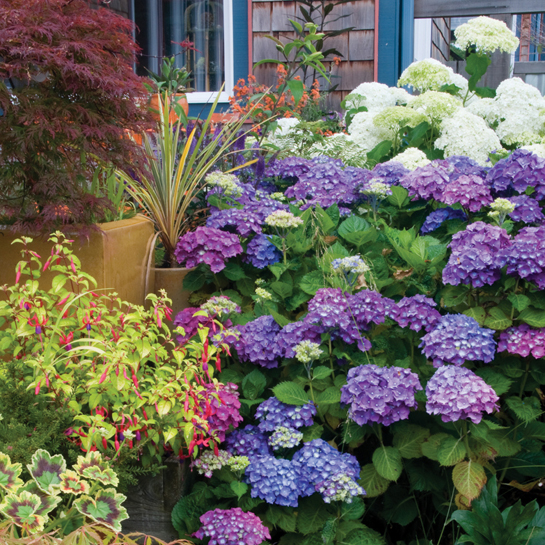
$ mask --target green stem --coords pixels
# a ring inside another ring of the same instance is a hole
[[[382,446],[384,446],[383,443],[383,441],[382,428],[380,424],[377,424],[373,426],[373,428]]]
[[[524,389],[526,385],[529,373],[530,365],[528,358],[526,361],[526,367],[525,372],[521,386],[519,394],[519,396],[521,399],[524,392]]]
[[[284,237],[282,240],[283,264],[284,263],[285,266],[287,263],[287,256],[285,239]]]
[[[468,434],[468,430],[467,421],[464,420],[462,423],[462,427],[463,439],[466,450],[466,451],[468,458],[471,458],[472,454],[472,452],[469,445]]]

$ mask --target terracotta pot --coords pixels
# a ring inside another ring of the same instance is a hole
[[[180,105],[187,116],[189,111],[189,105],[185,93],[177,93],[175,96],[176,102]],[[159,112],[159,103],[158,94],[153,94],[150,99],[149,106],[150,109],[155,110],[153,114],[158,121],[160,118],[160,114],[155,112]],[[169,120],[171,124],[176,122],[178,119],[178,117],[173,109],[170,109]],[[170,106],[170,99],[166,96],[167,106]],[[163,97],[160,98],[163,100]]]
[[[150,220],[142,216],[97,225],[101,231],[94,231],[81,247],[77,237],[72,245],[72,249],[81,262],[82,271],[97,279],[97,289],[105,288],[117,292],[122,300],[143,306],[145,299],[146,264],[154,236],[154,226]],[[21,258],[20,244],[10,244],[15,238],[20,238],[21,234],[6,230],[0,230],[0,285],[6,284],[13,285],[15,281],[15,268]],[[30,248],[39,254],[44,262],[50,254],[52,243],[47,241],[49,235],[35,238]],[[57,273],[47,270],[40,278],[40,288],[47,290],[51,288],[52,280]]]
[[[158,294],[160,289],[164,289],[167,293],[168,297],[172,300],[173,318],[182,310],[190,306],[189,301],[190,292],[183,289],[183,281],[186,275],[194,269],[182,268],[153,268],[153,274],[155,278],[154,285],[154,293]]]

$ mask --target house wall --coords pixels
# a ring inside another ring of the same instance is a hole
[[[355,27],[351,32],[332,38],[326,42],[325,48],[335,47],[342,55],[341,61],[337,66],[333,61],[333,55],[326,58],[324,63],[332,74],[332,85],[338,84],[337,89],[333,92],[327,105],[330,109],[338,109],[342,99],[360,83],[374,80],[375,4],[375,0],[358,0],[337,6],[329,17],[334,18],[341,15],[347,16],[327,26],[327,30],[337,30],[349,27]],[[252,63],[268,58],[281,59],[280,53],[276,49],[274,42],[265,36],[271,35],[285,43],[295,37],[288,20],[300,15],[297,3],[293,1],[265,0],[252,0]],[[271,85],[275,82],[276,64],[268,63],[256,67],[253,72],[259,83]],[[322,89],[328,86],[324,81],[321,85]]]
[[[101,1],[103,0],[93,0],[93,4],[99,5],[103,7],[107,7],[112,10],[128,18],[130,17],[130,0],[111,0],[107,3]]]
[[[450,55],[450,18],[433,18],[431,21],[431,49],[430,53],[431,57],[442,62],[446,62],[449,61]]]

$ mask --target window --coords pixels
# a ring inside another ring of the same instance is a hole
[[[179,68],[184,65],[191,71],[193,79],[191,85],[195,92],[188,94],[188,102],[193,103],[203,103],[213,98],[224,82],[226,90],[219,99],[225,103],[234,84],[233,63],[232,0],[133,0],[133,17],[137,27],[136,39],[142,50],[136,71],[141,75],[147,75],[148,71],[159,72],[162,57],[176,56],[176,64]],[[185,41],[193,43],[194,50],[184,51],[181,43]]]

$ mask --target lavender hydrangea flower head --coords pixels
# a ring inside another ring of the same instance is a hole
[[[276,346],[283,358],[294,358],[296,354],[295,353],[294,348],[302,342],[306,340],[316,344],[321,344],[321,338],[320,334],[315,327],[308,323],[304,322],[292,322],[283,327],[276,338]]]
[[[507,262],[507,274],[516,275],[528,281],[533,282],[541,289],[545,289],[545,226],[537,227],[526,227],[520,230],[516,236],[511,247],[505,250],[503,254]]]
[[[241,337],[234,345],[241,361],[248,361],[266,368],[274,368],[278,366],[278,361],[280,354],[279,350],[276,346],[276,336],[280,330],[280,326],[276,322],[272,316],[262,316],[238,328],[241,330]]]
[[[455,155],[446,158],[447,163],[455,167],[450,176],[450,182],[462,175],[475,175],[485,179],[490,168],[481,166],[474,160],[466,156]]]
[[[198,332],[199,326],[208,327],[212,322],[212,317],[200,315],[194,315],[202,309],[195,307],[189,307],[184,309],[175,316],[174,323],[174,327],[183,327],[185,335],[178,335],[177,340],[180,344],[184,343]]]
[[[268,528],[264,526],[258,516],[251,512],[245,512],[239,507],[227,510],[217,509],[207,512],[199,518],[202,526],[196,533],[192,534],[199,539],[210,538],[208,545],[261,545],[266,539],[270,539],[270,533]]]
[[[498,352],[506,351],[512,354],[516,354],[525,357],[531,355],[535,358],[541,358],[545,356],[545,328],[533,329],[528,324],[522,324],[515,327],[511,327],[501,332],[498,347]]]
[[[229,297],[221,295],[223,296],[213,296],[207,301],[200,306],[200,309],[206,311],[208,315],[212,317],[226,315],[232,313],[241,313],[241,307],[229,298]]]
[[[219,272],[225,268],[225,261],[230,258],[242,253],[242,249],[238,236],[216,229],[208,227],[199,227],[194,231],[188,232],[180,238],[175,251],[176,260],[181,264],[185,263],[188,268],[196,267],[199,263],[204,263],[209,265],[211,270],[215,273]]]
[[[251,463],[245,470],[245,479],[251,486],[251,498],[261,498],[269,504],[274,504],[293,507],[298,507],[298,497],[311,495],[314,491],[314,487],[310,483],[300,463],[294,460],[278,459],[271,456],[258,456],[251,458]]]
[[[465,361],[481,361],[488,363],[494,359],[496,343],[493,337],[494,331],[487,328],[481,328],[474,318],[461,314],[449,314],[441,317],[433,329],[423,337],[419,346],[427,358],[432,358],[434,367],[439,367],[446,364],[453,364],[460,367]]]
[[[275,451],[281,448],[292,448],[299,445],[303,437],[303,433],[297,430],[283,426],[278,426],[269,438],[269,444]]]
[[[260,217],[256,214],[246,209],[230,208],[229,209],[217,210],[212,212],[206,223],[207,227],[232,231],[237,233],[244,237],[247,237],[254,233],[259,235],[262,231]]]
[[[254,456],[270,455],[271,453],[268,443],[268,439],[266,435],[260,431],[256,426],[251,425],[247,425],[243,428],[235,430],[226,436],[226,447],[228,451],[239,456],[246,456],[250,458]]]
[[[426,234],[439,228],[442,224],[444,222],[448,220],[458,219],[463,221],[467,221],[467,215],[461,210],[457,210],[450,207],[438,209],[430,213],[426,218],[420,230],[421,234]]]
[[[301,176],[309,171],[312,165],[311,161],[303,158],[294,156],[283,159],[278,159],[269,163],[264,173],[265,177],[273,177],[288,180],[298,180]]]
[[[313,486],[323,482],[338,474],[344,474],[354,479],[359,479],[360,465],[355,457],[347,453],[341,453],[322,439],[316,439],[309,442],[305,443],[303,447],[295,453],[293,460],[300,463],[307,477]]]
[[[384,163],[380,163],[375,166],[372,171],[373,178],[377,178],[384,183],[390,185],[398,185],[400,179],[406,174],[410,172],[400,161],[391,160]]]
[[[333,501],[339,501],[347,503],[352,503],[353,498],[356,496],[364,495],[365,493],[364,489],[350,476],[342,473],[338,473],[320,483],[316,484],[316,491],[320,493],[325,503],[330,503]]]
[[[400,327],[404,328],[408,327],[414,331],[419,331],[422,329],[429,331],[434,328],[441,316],[436,309],[436,303],[430,298],[428,298],[421,294],[418,294],[411,297],[404,297],[393,307],[391,317],[397,322]]]
[[[281,426],[294,429],[298,429],[305,426],[309,426],[313,424],[313,418],[317,413],[315,405],[310,402],[302,406],[289,405],[281,402],[275,397],[271,397],[260,404],[257,409],[255,414],[255,418],[260,421],[258,428],[261,432],[272,432],[276,429]]]
[[[278,262],[282,259],[282,254],[270,240],[269,236],[261,234],[256,236],[248,243],[246,251],[245,260],[250,263],[256,268],[261,269]]]
[[[398,183],[409,191],[409,195],[420,199],[429,200],[431,199],[440,200],[442,194],[449,181],[449,172],[452,167],[445,161],[436,160],[425,166],[420,167],[402,177]]]
[[[466,209],[472,212],[477,212],[483,207],[488,205],[493,201],[489,187],[482,178],[476,175],[471,174],[469,175],[462,175],[447,184],[443,189],[442,193],[437,200],[446,204],[452,205],[459,203]]]
[[[446,267],[443,271],[443,282],[451,285],[466,284],[471,284],[475,287],[481,287],[487,284],[492,284],[501,277],[501,269],[506,263],[507,259],[505,253],[511,246],[511,241],[506,231],[498,226],[493,226],[479,221],[469,225],[466,229],[455,234],[449,246],[453,250]]]
[[[359,425],[375,422],[388,426],[395,422],[407,419],[411,408],[417,408],[417,403],[415,399],[415,390],[423,390],[417,375],[408,369],[397,367],[379,367],[373,364],[367,364],[349,370],[347,377],[347,382],[341,389],[341,403],[350,405],[348,417]]]
[[[230,427],[237,428],[243,419],[239,412],[241,405],[239,399],[238,386],[232,383],[218,383],[217,385],[209,384],[205,385],[209,392],[208,398],[211,409],[211,413],[208,419],[209,426],[211,431],[215,431],[220,442],[225,441],[225,433],[229,431]],[[212,393],[218,396],[210,395]]]
[[[545,216],[542,211],[541,207],[537,200],[527,195],[522,195],[513,197],[508,199],[515,205],[515,209],[508,215],[512,220],[518,222],[523,222],[527,224],[536,223],[541,223],[545,220]]]
[[[213,471],[221,469],[225,465],[227,464],[232,455],[228,452],[223,450],[219,450],[217,456],[212,450],[208,450],[201,453],[199,457],[191,462],[191,468],[197,468],[197,472],[201,475],[203,475],[208,478],[212,478]]]
[[[394,301],[373,290],[364,289],[347,298],[351,316],[356,323],[359,329],[368,329],[371,323],[379,324],[384,322],[387,316],[391,314],[395,305]]]
[[[499,398],[493,389],[480,377],[467,368],[450,366],[443,366],[437,370],[426,386],[426,393],[427,397],[426,412],[432,415],[440,415],[443,422],[452,422],[464,419],[470,419],[473,423],[477,424],[482,420],[483,412],[490,414],[498,409],[497,402]]]

